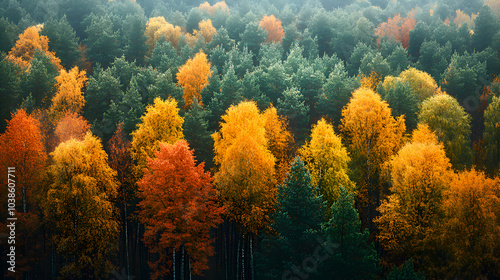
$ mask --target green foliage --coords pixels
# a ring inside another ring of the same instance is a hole
[[[441,46],[435,41],[424,41],[420,48],[420,54],[418,62],[419,66],[419,69],[428,73],[436,80],[439,80],[441,76],[445,70],[448,66],[451,58],[452,50],[452,44],[448,41],[445,46]]]
[[[8,19],[7,19],[3,17],[1,18],[0,19],[0,52],[7,52],[15,45],[17,37],[20,32],[19,28]]]
[[[241,39],[243,44],[248,47],[248,50],[253,53],[254,57],[258,57],[261,43],[265,42],[267,35],[267,31],[259,26],[258,22],[251,22],[246,25],[245,30],[241,35]]]
[[[493,99],[484,113],[484,120],[485,128],[483,136],[484,145],[486,157],[486,166],[489,174],[493,176],[500,168],[500,97],[493,97]]]
[[[88,48],[87,51],[87,56],[91,61],[100,63],[104,67],[108,67],[115,59],[123,54],[123,51],[119,42],[120,36],[119,32],[114,30],[113,23],[109,15],[103,16],[97,16],[93,15],[88,19],[90,23],[86,30],[87,38],[85,42]]]
[[[463,169],[470,166],[472,162],[472,155],[470,139],[471,131],[470,126],[471,118],[458,103],[456,99],[446,94],[441,94],[431,97],[423,102],[418,117],[418,122],[427,124],[431,130],[435,133],[439,141],[443,143],[446,154],[454,168],[459,169]]]
[[[156,46],[153,50],[151,58],[147,58],[148,63],[160,72],[164,72],[170,69],[175,72],[173,74],[177,74],[177,69],[182,65],[180,60],[181,60],[177,53],[176,49],[167,41],[163,40],[162,42],[157,42]]]
[[[493,43],[493,38],[496,33],[500,30],[500,24],[497,18],[493,13],[491,9],[488,5],[484,5],[480,10],[478,15],[475,21],[474,35],[472,37],[472,41],[475,51],[481,51],[485,49]]]
[[[20,81],[17,75],[20,70],[17,66],[8,59],[7,59],[5,54],[0,52],[0,119],[2,120],[10,119],[12,110],[17,107],[21,100],[21,94]],[[3,121],[0,124],[0,132],[4,131],[6,127],[6,123]]]
[[[368,229],[361,230],[361,222],[359,219],[357,210],[354,207],[354,194],[348,191],[345,187],[341,187],[339,196],[336,202],[332,205],[331,210],[332,216],[330,220],[322,225],[322,232],[335,244],[339,245],[333,252],[332,256],[322,263],[319,271],[326,277],[332,277],[335,279],[374,279],[379,269],[378,264],[378,257],[374,245],[369,239],[369,233]]]
[[[44,26],[40,34],[48,37],[49,41],[49,50],[55,52],[58,58],[61,59],[61,63],[65,68],[70,69],[80,58],[82,54],[78,49],[78,39],[75,32],[72,27],[68,22],[65,15],[58,21],[51,19],[44,23]]]
[[[50,102],[56,90],[56,84],[55,77],[59,74],[56,67],[45,54],[39,51],[36,51],[34,57],[31,62],[29,71],[22,72],[20,83],[22,92],[22,97],[27,98],[30,94],[34,99],[34,106],[38,108],[42,107],[47,108],[50,104]]]
[[[195,99],[190,106],[189,110],[184,115],[183,133],[186,140],[194,151],[194,154],[198,162],[205,162],[205,169],[208,170],[214,166],[212,161],[213,157],[213,140],[211,137],[212,132],[208,128],[208,123],[207,118],[211,113],[208,109],[204,109]]]
[[[148,49],[147,45],[145,44],[146,40],[145,34],[146,21],[143,16],[135,15],[127,15],[125,19],[123,28],[124,34],[126,41],[124,49],[124,53],[127,60],[131,62],[135,61],[139,65],[143,65],[145,61],[145,56]]]
[[[425,280],[426,278],[424,274],[420,272],[417,272],[414,270],[413,259],[412,259],[405,261],[400,267],[394,268],[393,269],[388,275],[386,279],[387,280]]]
[[[388,102],[394,116],[398,117],[405,114],[405,124],[408,132],[410,132],[417,127],[418,99],[408,82],[398,80],[386,90],[380,83],[377,88],[377,92]]]
[[[296,157],[292,163],[291,168],[284,183],[278,186],[277,197],[278,202],[271,226],[274,234],[264,235],[260,245],[262,249],[257,259],[259,264],[256,269],[258,279],[281,279],[286,270],[292,270],[293,264],[300,264],[307,257],[311,256],[318,245],[316,239],[324,219],[325,205],[322,196],[318,194],[318,190],[311,182],[311,176],[300,157]]]
[[[345,68],[343,63],[338,63],[328,77],[322,87],[321,94],[318,96],[317,107],[321,114],[331,119],[335,125],[340,124],[342,109],[349,101],[352,92],[359,87],[359,82],[357,78],[349,76]]]
[[[296,138],[297,142],[301,142],[305,140],[305,135],[307,131],[307,125],[309,122],[309,106],[305,104],[305,99],[298,89],[294,87],[292,87],[283,92],[283,98],[279,98],[277,102],[277,106],[278,114],[286,117],[290,125],[291,129],[294,134]]]
[[[481,62],[474,53],[470,55],[465,51],[464,55],[459,55],[455,53],[452,57],[450,64],[443,74],[442,77],[443,80],[441,84],[443,90],[444,90],[456,98],[461,103],[467,100],[465,99],[470,96],[482,91],[483,81],[486,81],[486,62]],[[469,110],[469,104],[465,103],[462,105]]]

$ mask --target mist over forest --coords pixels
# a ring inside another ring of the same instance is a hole
[[[219,279],[223,280],[430,279],[500,279],[500,11],[500,0],[403,1],[399,0],[259,0],[255,1],[127,0],[0,0],[0,176],[4,187],[0,188],[0,279]]]

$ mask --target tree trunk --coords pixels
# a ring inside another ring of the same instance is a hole
[[[254,280],[254,270],[253,253],[253,234],[250,234],[250,267],[250,280]]]
[[[181,259],[180,276],[180,280],[184,280],[184,268],[185,270],[184,263],[184,248],[182,245],[181,250]]]
[[[239,277],[240,273],[239,275],[240,258],[239,260],[240,254],[240,240],[238,240],[238,245],[236,257],[236,280],[237,280],[241,279]]]
[[[177,279],[176,278],[176,255],[175,246],[173,249],[173,280]]]
[[[126,266],[127,280],[130,280],[130,270],[129,257],[128,238],[128,234],[127,215],[127,211],[126,194],[124,189],[123,192],[123,198],[124,216],[125,236],[125,242],[126,262]]]
[[[245,251],[246,241],[245,236],[243,233],[242,239],[243,243],[242,248],[242,258],[241,256],[242,264],[242,280],[245,280]]]

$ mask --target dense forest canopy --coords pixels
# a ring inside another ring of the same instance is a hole
[[[0,0],[0,175],[2,179],[0,218],[2,239],[2,276],[20,279],[223,279],[227,280],[312,279],[500,279],[500,53],[500,0],[439,1],[421,0],[274,0],[209,2],[198,0]]]

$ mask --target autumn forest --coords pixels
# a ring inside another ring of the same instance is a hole
[[[216,280],[439,279],[500,279],[500,0],[286,0],[228,1],[183,0],[0,0],[0,269],[0,279],[212,279]]]

